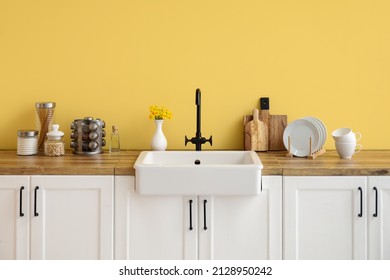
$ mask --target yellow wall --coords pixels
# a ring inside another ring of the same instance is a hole
[[[155,125],[147,117],[150,104],[165,105],[173,111],[173,119],[165,122],[164,127],[169,149],[184,149],[184,135],[191,137],[195,135],[195,88],[202,89],[202,136],[214,135],[214,149],[242,149],[242,116],[251,112],[260,97],[269,96],[271,103],[271,114],[287,114],[290,121],[309,115],[321,118],[330,132],[339,127],[347,126],[363,133],[362,144],[367,149],[390,149],[390,93],[390,0],[330,0],[326,1],[306,0],[247,0],[237,1],[215,0],[66,0],[0,0],[0,92],[1,96],[0,123],[0,149],[16,148],[16,130],[26,128],[34,128],[34,105],[36,101],[53,101],[57,102],[56,119],[66,134],[65,139],[69,143],[70,123],[75,119],[88,116],[104,118],[109,128],[113,123],[119,126],[123,149],[148,149]],[[333,139],[329,136],[325,147],[334,148]]]

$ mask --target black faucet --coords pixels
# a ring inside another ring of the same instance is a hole
[[[200,89],[196,89],[195,103],[197,107],[196,131],[196,136],[190,139],[188,139],[186,135],[185,138],[185,144],[186,146],[188,142],[194,143],[196,147],[196,151],[201,151],[201,145],[207,142],[209,142],[212,147],[212,137],[211,135],[209,139],[205,139],[207,138],[201,136],[201,93]]]

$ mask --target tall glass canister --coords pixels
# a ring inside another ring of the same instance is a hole
[[[38,132],[38,153],[44,153],[44,142],[46,137],[47,131],[48,133],[51,129],[55,119],[54,118],[54,110],[56,106],[56,102],[36,102],[35,105],[36,112],[35,116],[36,124],[36,129]]]

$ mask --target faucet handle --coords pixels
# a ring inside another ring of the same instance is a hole
[[[188,136],[185,135],[185,146],[187,146],[187,143],[192,141],[186,137]]]
[[[206,139],[206,142],[209,142],[212,147],[212,137],[211,135],[209,139]]]

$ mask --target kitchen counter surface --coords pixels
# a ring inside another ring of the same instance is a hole
[[[114,175],[115,167],[118,163],[122,155],[113,155],[106,153],[90,156],[73,154],[71,151],[66,151],[65,155],[60,157],[47,157],[43,155],[22,156],[18,156],[15,151],[0,151],[0,175]]]
[[[0,151],[0,175],[136,175],[133,166],[140,151],[130,150],[132,151],[122,151],[118,154],[110,154],[107,152],[97,155],[77,155],[68,150],[64,157],[47,157],[42,155],[28,156],[20,156],[16,155],[16,151]],[[263,175],[306,176],[328,176],[332,175],[339,176],[356,176],[381,175],[390,176],[390,150],[367,150],[356,154],[351,160],[340,159],[335,151],[328,151],[315,159],[297,158],[285,158],[286,152],[257,152],[264,166]]]
[[[390,150],[364,150],[354,155],[352,159],[340,159],[336,151],[332,150],[333,151],[328,151],[314,159],[298,158],[297,157],[291,158],[286,158],[286,152],[272,152],[258,153],[259,156],[263,163],[264,167],[263,174],[273,175],[296,176],[365,176],[390,175]],[[277,167],[281,168],[281,172],[277,168]]]

